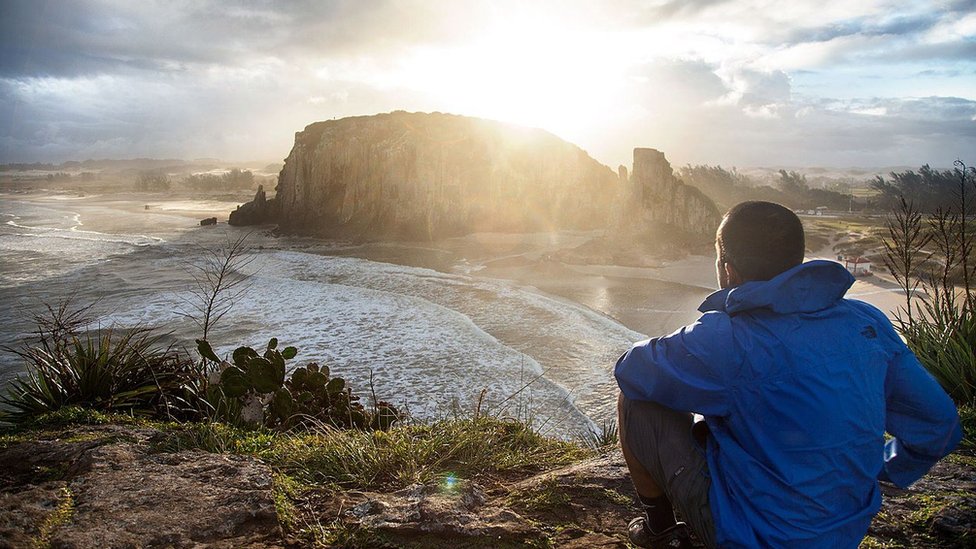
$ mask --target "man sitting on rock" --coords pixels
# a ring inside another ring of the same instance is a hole
[[[701,304],[702,317],[668,336],[638,342],[620,358],[614,371],[621,391],[618,406],[621,447],[645,513],[629,524],[630,541],[641,547],[689,547],[688,525],[708,547],[857,547],[881,504],[880,479],[905,487],[919,478],[959,443],[962,433],[954,404],[898,336],[885,314],[869,304],[843,297],[855,280],[842,265],[828,261],[804,261],[804,236],[801,221],[788,208],[768,202],[744,202],[727,212],[716,234],[718,290]],[[693,413],[704,415],[704,422],[693,423]],[[676,523],[672,505],[686,522]]]

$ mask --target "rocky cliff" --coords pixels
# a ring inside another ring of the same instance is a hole
[[[665,227],[684,233],[709,239],[713,237],[720,221],[721,216],[715,204],[697,188],[685,184],[675,177],[671,166],[662,152],[649,148],[635,148],[633,168],[628,182],[629,186],[625,199],[619,211],[619,217],[615,219],[615,226],[619,231],[637,233],[654,233]],[[626,177],[626,170],[622,170],[621,177]]]
[[[275,208],[283,231],[356,238],[384,238],[426,239],[484,231],[521,232],[561,229],[591,229],[605,226],[618,185],[617,175],[575,146],[543,130],[518,128],[497,122],[454,115],[398,112],[314,123],[296,134],[295,144],[279,176]]]
[[[542,130],[521,128],[493,121],[439,113],[397,112],[314,123],[296,134],[295,144],[280,173],[276,197],[268,200],[260,189],[254,200],[231,215],[231,224],[242,225],[275,222],[286,232],[358,239],[429,239],[479,232],[520,232],[614,228],[613,236],[669,239],[675,235],[702,240],[711,239],[720,217],[713,203],[699,191],[676,180],[664,155],[654,149],[635,149],[632,173],[622,166],[615,173],[576,146]]]
[[[656,266],[661,257],[677,257],[692,253],[711,254],[711,242],[722,216],[713,202],[696,188],[685,184],[675,177],[670,164],[662,152],[648,148],[635,148],[634,163],[629,175],[626,166],[617,167],[620,190],[611,209],[612,213],[608,229],[602,237],[595,238],[572,250],[561,251],[554,257],[568,263],[588,263],[636,266]]]

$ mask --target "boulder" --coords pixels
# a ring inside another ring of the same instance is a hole
[[[153,452],[150,442],[156,431],[129,427],[103,426],[81,428],[75,431],[13,445],[0,450],[0,547],[50,546],[68,548],[107,547],[275,547],[283,543],[272,494],[272,475],[268,466],[252,458],[195,451],[168,453]]]
[[[258,189],[253,200],[242,205],[238,206],[236,210],[231,212],[228,223],[234,226],[239,226],[258,225],[275,222],[277,218],[276,200],[274,198],[267,200],[263,185],[259,185]]]

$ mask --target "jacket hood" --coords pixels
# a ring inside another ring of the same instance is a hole
[[[842,298],[854,282],[854,278],[840,263],[824,260],[813,260],[794,267],[767,281],[750,281],[736,287],[720,290],[708,296],[699,308],[700,312],[721,311],[730,315],[754,309],[766,308],[781,314],[813,312],[827,308]]]

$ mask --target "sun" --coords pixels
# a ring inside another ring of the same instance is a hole
[[[626,73],[626,59],[615,55],[614,50],[620,47],[621,34],[601,33],[550,22],[535,21],[513,22],[491,29],[463,44],[442,48],[422,48],[403,58],[398,68],[400,83],[411,89],[428,95],[445,111],[500,120],[520,125],[544,128],[566,138],[574,138],[586,132],[607,119],[618,105]]]

